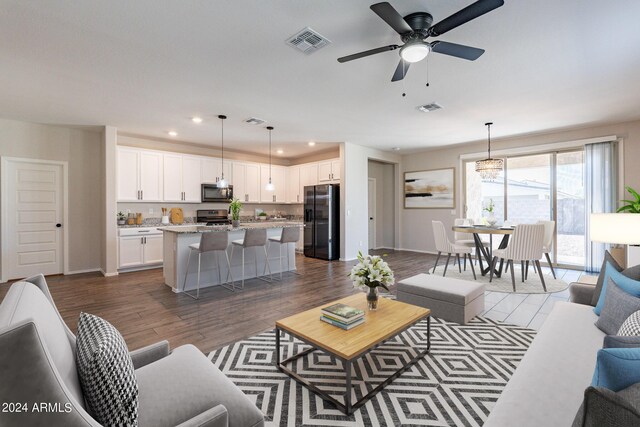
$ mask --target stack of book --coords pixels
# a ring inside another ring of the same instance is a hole
[[[330,306],[326,307],[321,310],[321,315],[320,320],[343,329],[348,330],[363,323],[365,319],[363,311],[343,304],[335,304]]]

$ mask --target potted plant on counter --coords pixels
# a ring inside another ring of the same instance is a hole
[[[267,219],[267,213],[265,212],[260,212],[258,215],[258,219],[263,221]]]
[[[232,226],[235,228],[239,227],[240,223],[240,212],[242,208],[242,204],[240,200],[236,198],[234,198],[230,203],[229,208],[232,218]]]
[[[121,211],[117,213],[117,224],[120,225],[125,225],[126,220],[126,216],[124,212]]]

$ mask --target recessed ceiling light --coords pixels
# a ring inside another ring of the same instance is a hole
[[[175,137],[179,134],[175,131],[169,131],[168,134],[170,136]]]
[[[313,141],[309,141],[308,144],[310,146],[314,146],[317,144]]]
[[[200,117],[194,116],[196,117],[192,117],[192,122],[197,123],[202,123],[203,119]]]
[[[275,152],[277,152],[277,154],[283,154],[283,150],[281,149],[279,149]]]

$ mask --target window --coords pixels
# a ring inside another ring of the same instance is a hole
[[[569,151],[506,157],[504,170],[494,181],[484,180],[475,171],[475,161],[467,161],[465,165],[465,201],[466,217],[472,219],[477,223],[486,213],[482,210],[492,200],[495,206],[494,214],[500,224],[506,220],[513,224],[524,223],[534,223],[539,220],[554,220],[556,224],[552,257],[553,262],[564,265],[584,266],[585,262],[584,246],[585,218],[584,171],[584,150]]]

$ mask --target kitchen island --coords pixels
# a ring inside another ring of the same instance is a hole
[[[288,221],[242,223],[234,229],[231,225],[163,227],[159,229],[163,232],[163,272],[165,284],[171,287],[174,292],[182,292],[185,280],[185,270],[190,249],[189,245],[200,242],[201,234],[209,232],[229,232],[229,244],[227,248],[227,253],[231,258],[231,241],[243,239],[245,230],[252,228],[267,228],[267,238],[274,236],[280,236],[283,228],[292,227],[303,227],[302,222]],[[259,247],[257,252],[253,247],[245,251],[245,280],[262,275],[265,267],[264,251]],[[215,253],[202,254],[200,288],[219,285]],[[280,273],[280,251],[279,244],[267,244],[267,251],[272,274]],[[283,271],[295,271],[295,246],[290,244],[282,248],[283,259],[282,264]],[[196,288],[198,266],[198,257],[192,255],[188,271],[186,290],[191,290]],[[231,273],[236,282],[242,279],[241,251],[238,246],[231,261]],[[223,255],[220,260],[220,276],[224,282],[227,275],[228,267]],[[256,251],[257,256],[258,272],[255,271]]]

